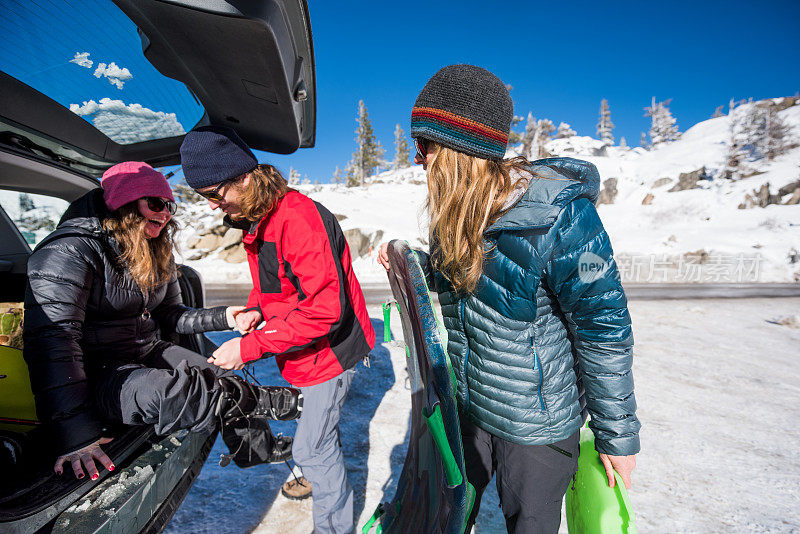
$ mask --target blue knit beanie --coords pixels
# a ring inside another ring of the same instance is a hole
[[[232,128],[211,125],[199,127],[187,133],[180,148],[182,168],[187,184],[194,189],[199,189],[214,185],[235,178],[253,170],[258,165],[258,161],[250,149]]]

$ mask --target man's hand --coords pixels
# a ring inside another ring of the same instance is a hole
[[[112,461],[102,450],[100,446],[109,442],[113,439],[104,437],[85,447],[67,454],[60,456],[56,461],[54,468],[55,473],[59,475],[63,474],[63,464],[68,461],[71,465],[76,478],[81,479],[85,476],[83,466],[87,470],[91,480],[95,480],[100,476],[95,465],[95,460],[97,460],[106,468],[110,471],[114,471],[115,467]]]
[[[244,364],[241,357],[241,351],[240,346],[241,338],[235,338],[227,341],[218,348],[207,361],[224,369],[228,369],[239,370],[243,368]]]
[[[247,311],[241,311],[235,315],[236,328],[241,334],[245,334],[251,332],[262,322],[263,318],[261,312],[257,309],[253,310]]]
[[[377,258],[378,263],[382,265],[389,272],[390,266],[388,255],[388,242],[381,244]]]
[[[601,453],[599,455],[605,469],[608,478],[609,486],[613,488],[615,484],[614,470],[619,473],[626,488],[630,489],[632,484],[631,477],[631,473],[636,464],[636,455],[622,456],[614,456]]]
[[[242,312],[246,308],[243,306],[228,306],[225,311],[228,327],[232,329],[237,328],[236,316]]]

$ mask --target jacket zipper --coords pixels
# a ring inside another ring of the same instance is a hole
[[[469,389],[467,369],[470,351],[468,338],[466,330],[465,312],[466,296],[461,301],[461,317],[462,327],[464,331],[465,339],[465,346],[466,350],[464,362],[464,376],[465,386],[466,408],[468,411],[469,407]]]
[[[542,394],[543,372],[542,366],[535,348],[534,342],[534,338],[532,336],[530,339],[531,348],[533,352],[535,360],[534,361],[534,371],[538,366],[539,374],[539,383],[537,389],[539,399],[541,408],[544,412],[545,408]]]

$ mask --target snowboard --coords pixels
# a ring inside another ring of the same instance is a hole
[[[394,496],[390,501],[379,505],[371,519],[361,530],[365,534],[375,526],[378,533],[385,534],[462,534],[474,500],[474,488],[467,482],[455,396],[455,379],[446,350],[446,336],[435,314],[422,266],[416,253],[403,241],[394,240],[389,245],[388,252],[391,268],[387,275],[400,314],[405,342],[411,397],[411,411],[408,450]]]

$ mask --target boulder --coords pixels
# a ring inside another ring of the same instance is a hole
[[[369,236],[364,234],[361,229],[356,228],[343,231],[345,237],[350,249],[351,255],[353,258],[357,258],[368,253],[371,243]]]
[[[243,231],[236,229],[230,229],[222,238],[219,245],[219,248],[226,249],[233,247],[237,245],[242,242]]]
[[[220,252],[219,258],[229,263],[242,263],[246,261],[247,257],[246,252],[242,243],[238,244],[230,247]]]
[[[795,205],[800,204],[800,189],[796,190],[792,194],[787,200],[782,203],[785,205]]]
[[[744,201],[737,207],[740,209],[747,209],[755,207],[761,207],[763,208],[771,204],[781,204],[781,194],[770,194],[770,184],[768,182],[763,184],[758,190],[753,190],[753,192],[746,195]],[[790,197],[789,201],[792,200]]]
[[[229,227],[222,224],[219,224],[219,225],[212,227],[209,232],[210,233],[214,235],[221,236],[225,236],[229,229]]]
[[[687,263],[694,264],[704,264],[708,262],[709,258],[709,253],[703,249],[698,250],[693,252],[688,252],[682,255]]]
[[[617,186],[617,178],[609,178],[603,182],[603,187],[599,193],[597,203],[598,205],[603,204],[613,204],[616,197],[618,193]]]
[[[642,205],[651,205],[655,196],[651,193],[648,193],[644,198],[642,201]]]
[[[210,252],[207,250],[196,250],[186,258],[188,261],[192,261],[202,259],[209,255]]]
[[[222,240],[221,236],[210,233],[209,234],[202,236],[195,245],[194,248],[199,249],[214,250],[218,248]]]
[[[678,178],[678,183],[673,186],[668,192],[674,192],[698,188],[698,181],[702,179],[705,180],[709,179],[708,174],[707,176],[705,165],[699,169],[688,173],[681,173]]]
[[[334,214],[335,218],[340,222],[348,218],[348,216],[343,214]]]
[[[672,179],[668,177],[658,178],[653,184],[652,187],[655,188],[661,187],[668,184],[673,181],[672,180]]]
[[[202,237],[196,234],[189,237],[186,242],[186,246],[191,249],[196,248],[197,243],[199,243]]]
[[[793,182],[788,184],[780,188],[778,192],[778,196],[782,197],[789,194],[793,194],[800,190],[800,180]]]

